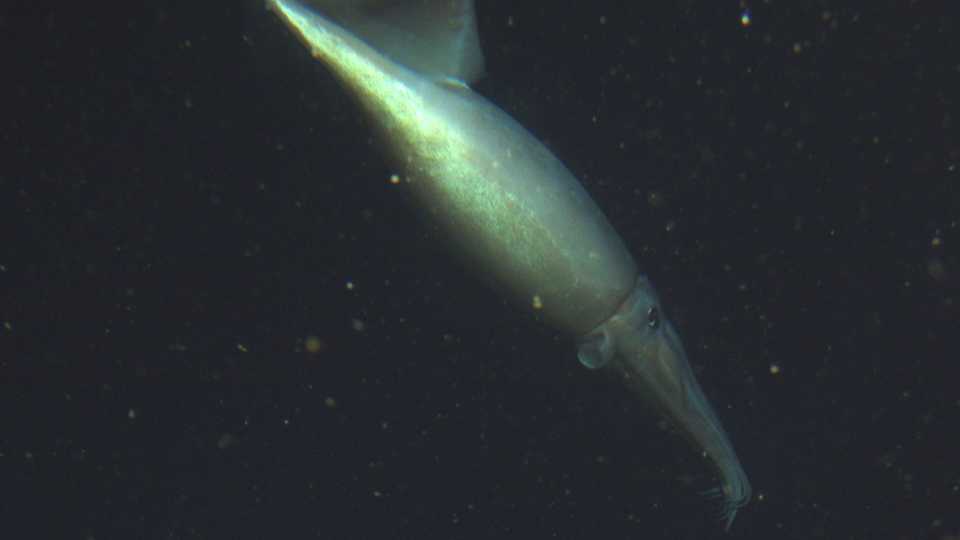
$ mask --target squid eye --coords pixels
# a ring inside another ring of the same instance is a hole
[[[652,329],[658,329],[660,322],[660,316],[658,308],[655,306],[651,306],[647,313],[647,326]]]

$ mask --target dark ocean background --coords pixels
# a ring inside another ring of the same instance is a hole
[[[506,303],[451,256],[387,180],[392,172],[348,96],[259,1],[13,2],[0,13],[0,538],[149,539],[425,539],[538,538],[577,539],[955,539],[960,537],[960,172],[958,19],[946,2],[477,2],[488,75],[474,86],[540,137],[581,179],[655,284],[754,486],[754,498],[725,534],[714,502],[698,494],[717,485],[711,466],[634,394],[576,362],[574,343]]]

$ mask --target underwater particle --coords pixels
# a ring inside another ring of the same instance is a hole
[[[236,437],[229,433],[224,433],[217,439],[217,447],[220,449],[225,449],[233,445],[236,441]]]
[[[543,308],[543,303],[541,297],[538,295],[534,295],[532,298],[532,306],[535,310],[539,310]]]
[[[390,184],[395,185],[399,185],[401,181],[400,176],[395,173],[390,175],[389,180]]]
[[[306,337],[304,341],[304,347],[306,351],[310,354],[318,354],[326,350],[327,346],[323,340],[317,336],[313,335]]]
[[[771,364],[769,367],[769,371],[771,375],[778,375],[781,373],[781,369],[779,365],[777,364]]]
[[[647,193],[647,201],[649,206],[655,208],[659,208],[664,206],[665,202],[665,198],[663,193],[659,191],[654,190]]]
[[[750,8],[746,8],[741,11],[740,17],[740,21],[741,27],[746,28],[750,26],[752,22],[752,14]]]
[[[937,281],[945,281],[948,275],[946,266],[940,258],[936,257],[933,257],[927,260],[927,270],[930,277]]]
[[[331,396],[329,396],[324,399],[324,402],[325,406],[332,409],[337,407],[337,402],[335,398]]]

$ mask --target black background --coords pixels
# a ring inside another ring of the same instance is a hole
[[[350,100],[270,13],[251,2],[6,2],[0,10],[0,213],[0,536],[30,538],[950,538],[960,535],[959,403],[957,353],[960,219],[957,20],[938,2],[871,2],[861,9],[844,2],[482,2],[477,7],[488,75],[475,87],[540,136],[580,177],[659,288],[699,375],[754,484],[755,497],[725,534],[714,503],[697,494],[717,483],[708,464],[625,389],[577,365],[573,344],[500,300],[445,253],[387,180],[391,172]],[[744,5],[753,11],[750,27],[739,23]],[[320,340],[319,352],[305,352],[306,339]]]

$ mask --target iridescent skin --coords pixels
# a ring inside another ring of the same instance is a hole
[[[692,373],[682,346],[670,323],[661,317],[656,295],[607,219],[568,169],[532,135],[499,108],[457,81],[427,78],[387,58],[344,29],[290,0],[268,0],[268,4],[319,60],[328,66],[374,121],[404,183],[419,201],[419,206],[479,274],[490,278],[522,305],[546,319],[553,326],[581,342],[578,355],[584,366],[617,370],[628,385],[662,408],[716,464],[721,476],[726,526],[750,497],[750,485],[726,435]]]

